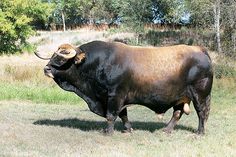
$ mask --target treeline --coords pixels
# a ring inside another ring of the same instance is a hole
[[[27,44],[26,39],[33,34],[35,30],[63,30],[74,29],[82,27],[85,25],[98,27],[99,29],[124,26],[142,36],[146,33],[144,30],[145,26],[158,30],[157,26],[167,26],[172,29],[179,28],[183,26],[188,26],[186,29],[197,31],[198,37],[200,31],[202,35],[210,34],[214,44],[213,49],[231,54],[235,53],[236,49],[236,11],[236,0],[144,0],[61,0],[1,0],[0,5],[0,52],[3,53],[21,51],[23,46]]]

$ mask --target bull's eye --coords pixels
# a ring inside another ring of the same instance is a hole
[[[52,67],[53,67],[58,70],[67,70],[65,69],[71,68],[69,67],[73,64],[73,60],[69,59],[69,60],[64,58],[60,56],[55,56],[51,61],[51,63]]]
[[[69,54],[69,52],[65,50],[60,51],[61,54]]]
[[[53,65],[55,67],[60,67],[67,63],[68,60],[67,60],[60,56],[56,56],[52,59],[51,60],[51,65]]]
[[[60,60],[61,65],[62,64],[63,64],[67,62],[67,60],[63,58]]]

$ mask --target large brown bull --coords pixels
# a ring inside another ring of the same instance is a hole
[[[189,108],[188,104],[192,101],[199,119],[198,133],[203,135],[205,128],[205,124],[209,115],[211,94],[211,89],[213,80],[213,76],[211,60],[205,49],[197,46],[190,46],[182,45],[166,47],[143,47],[129,46],[125,44],[117,42],[109,42],[95,41],[80,46],[76,48],[68,44],[61,45],[51,58],[49,62],[44,69],[46,75],[54,79],[57,84],[64,90],[71,91],[75,93],[83,99],[88,105],[91,111],[107,119],[108,126],[105,130],[106,133],[113,133],[114,123],[118,116],[122,119],[125,131],[132,131],[130,122],[128,120],[126,107],[132,104],[138,104],[146,106],[158,114],[164,114],[169,108],[173,107],[174,111],[173,116],[164,131],[171,132],[183,113],[189,114]],[[36,53],[37,56],[45,60],[41,55]]]

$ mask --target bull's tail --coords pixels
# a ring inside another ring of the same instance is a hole
[[[193,103],[199,119],[198,132],[200,134],[204,134],[205,132],[205,125],[207,120],[209,116],[210,107],[211,97],[211,91],[213,79],[211,76],[199,80],[193,85],[191,85],[190,90]]]

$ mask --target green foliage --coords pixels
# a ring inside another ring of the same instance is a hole
[[[143,36],[142,41],[143,42],[147,42],[147,44],[155,46],[165,45],[169,45],[184,44],[191,45],[196,44],[196,42],[195,37],[197,33],[192,30],[180,29],[182,30],[159,31],[157,30],[150,30]],[[198,40],[199,42],[199,39]]]
[[[91,16],[92,9],[94,4],[92,0],[52,0],[53,8],[53,12],[49,18],[48,27],[51,30],[61,29],[64,25],[65,23],[65,28],[62,29],[66,29],[66,25],[68,29],[68,27],[67,25],[73,26],[83,24],[87,22],[90,17],[91,19],[92,15]]]
[[[70,24],[99,23],[106,23],[110,24],[117,23],[121,22],[129,27],[131,31],[142,33],[144,24],[149,23],[157,22],[168,23],[180,23],[181,19],[185,12],[183,1],[175,0],[174,1],[168,0],[169,1],[161,0],[156,1],[154,0],[145,0],[147,1],[139,0],[86,0],[71,0],[67,1],[61,0],[54,0],[55,6],[54,14],[52,17],[51,22],[57,25],[61,25],[62,21],[61,13],[63,12],[65,15],[66,23],[70,25]]]
[[[121,16],[124,23],[129,27],[136,32],[141,33],[143,33],[145,24],[155,23],[156,22],[168,24],[170,23],[174,24],[178,24],[181,23],[183,17],[186,11],[183,1],[175,0],[145,0],[147,1],[139,0],[123,0],[119,2],[119,8],[122,8],[119,15]]]
[[[46,19],[46,14],[48,14],[46,7],[48,5],[44,4],[41,4],[39,1],[35,0],[26,1],[24,0],[1,0],[0,5],[0,44],[0,54],[3,53],[15,53],[19,51],[22,51],[22,45],[26,45],[27,43],[27,38],[29,38],[34,32],[30,24],[35,22],[38,20],[45,21]]]
[[[121,9],[120,12],[120,16],[121,16],[123,21],[125,24],[136,32],[143,32],[143,28],[144,23],[151,22],[153,18],[152,13],[152,4],[151,0],[144,1],[142,0],[120,0],[119,4]]]
[[[183,0],[152,0],[153,4],[153,8],[152,8],[154,15],[154,19],[158,21],[159,22],[168,24],[172,23],[173,24],[177,24],[182,23],[182,19],[184,15],[188,12],[187,11],[185,4]]]
[[[195,25],[196,26],[204,28],[205,27],[209,28],[214,23],[213,6],[213,2],[212,4],[211,0],[185,0],[186,7],[188,11],[190,14],[190,20],[191,24]]]
[[[215,17],[214,8],[216,4],[215,1],[209,0],[142,0],[26,0],[2,0],[0,3],[0,43],[0,53],[14,53],[17,51],[22,51],[23,45],[27,45],[27,38],[34,33],[33,29],[42,30],[48,29],[53,30],[62,29],[62,26],[66,25],[67,29],[74,29],[86,24],[108,24],[109,28],[114,24],[121,24],[129,31],[137,33],[137,38],[139,41],[139,36],[145,36],[145,26],[149,26],[149,24],[159,23],[171,26],[181,25],[188,21],[190,26],[200,30],[205,29],[209,30],[212,35],[202,33],[204,40],[202,40],[204,45],[213,50],[216,50],[216,39],[212,32],[215,34]],[[236,35],[235,31],[236,27],[236,14],[232,10],[236,10],[236,2],[233,0],[228,0],[226,1],[220,1],[220,7],[221,11],[220,20],[220,24],[222,29],[221,34],[221,43],[223,52],[226,52],[231,55],[236,53],[236,47],[235,45]],[[192,37],[189,40],[180,38],[176,43],[199,44],[203,44]],[[160,37],[153,39],[157,34],[153,34],[149,34],[151,38],[156,41],[151,41],[151,45],[158,45],[161,41]],[[186,20],[189,16],[190,21]],[[157,33],[160,35],[163,33]]]
[[[214,0],[216,1],[210,0],[185,0],[187,9],[190,14],[190,24],[198,28],[204,28],[206,29],[215,31],[215,34],[217,34],[213,40],[216,43],[213,48],[213,46],[208,46],[215,50],[224,52],[226,54],[231,56],[236,54],[235,38],[236,22],[236,12],[233,10],[236,10],[236,1],[234,0]]]
[[[97,1],[91,0],[71,0],[67,1],[63,0],[53,0],[54,6],[54,12],[53,14],[50,18],[50,24],[53,25],[62,25],[62,16],[61,18],[62,11],[65,15],[65,23],[68,25],[73,25],[78,24],[76,25],[91,23],[89,24],[105,22],[106,23],[114,23],[115,20],[117,20],[119,11],[118,4],[116,0],[95,0]]]

